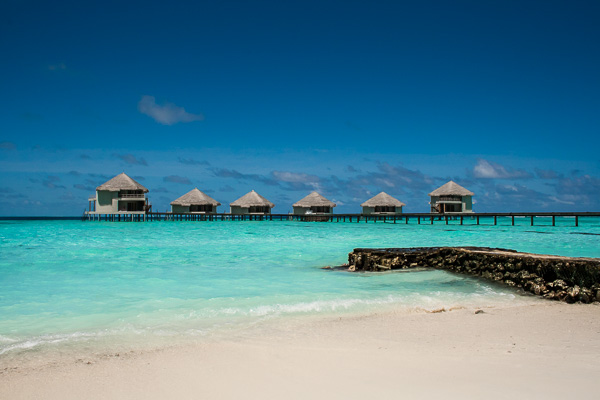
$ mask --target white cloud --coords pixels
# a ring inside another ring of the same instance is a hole
[[[144,94],[138,104],[138,109],[141,113],[149,116],[158,122],[164,125],[172,125],[181,122],[190,122],[203,120],[204,116],[201,114],[194,114],[186,112],[184,108],[171,103],[166,103],[163,105],[157,105],[155,97]]]
[[[473,169],[473,175],[477,178],[494,179],[523,179],[533,177],[529,173],[523,170],[519,169],[518,170],[508,169],[501,165],[496,163],[490,162],[484,159],[479,159],[477,164]]]
[[[549,199],[555,202],[560,204],[571,205],[575,205],[578,203],[574,200],[572,201],[564,199],[561,199],[555,196],[551,196]]]
[[[316,176],[303,173],[297,173],[286,171],[273,171],[272,174],[274,177],[281,181],[288,182],[314,183],[319,181],[319,178]]]

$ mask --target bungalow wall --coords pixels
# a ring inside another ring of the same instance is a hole
[[[119,191],[96,191],[96,214],[113,214],[121,212],[123,213],[132,212],[144,212],[145,208],[146,199],[119,199]]]
[[[172,213],[189,213],[190,211],[189,212],[190,207],[189,206],[173,205],[172,204],[171,209]]]
[[[461,203],[448,203],[451,204],[455,204],[461,206],[461,211],[454,211],[457,212],[473,212],[472,207],[472,196],[462,196],[460,202]],[[436,206],[443,207],[443,203],[439,203],[440,201],[440,196],[431,196],[431,202],[430,200],[431,208],[431,213],[437,213]],[[446,197],[445,195],[441,197]]]
[[[96,191],[96,213],[101,214],[110,214],[118,212],[118,191]]]

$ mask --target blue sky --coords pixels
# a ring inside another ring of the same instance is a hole
[[[382,190],[406,202],[405,212],[428,211],[428,193],[451,178],[476,193],[475,211],[598,211],[600,207],[600,24],[600,2],[594,1],[329,1],[111,2],[46,2],[7,0],[0,8],[0,215],[80,215],[97,185],[124,171],[148,187],[154,210],[166,211],[168,203],[196,186],[226,205],[253,188],[276,204],[276,212],[290,212],[291,204],[315,189],[338,203],[337,212],[356,212],[360,203]]]

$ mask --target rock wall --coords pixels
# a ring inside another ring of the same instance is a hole
[[[356,249],[349,254],[349,271],[382,271],[420,267],[442,269],[454,272],[467,274],[517,287],[545,298],[572,303],[576,302],[589,303],[600,300],[600,259],[559,257],[516,252],[512,250],[471,247],[458,248],[450,247],[433,248]]]

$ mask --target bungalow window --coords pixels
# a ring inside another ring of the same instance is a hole
[[[250,207],[249,208],[249,213],[269,213],[270,211],[270,207],[266,206],[252,206]]]
[[[462,201],[462,197],[461,196],[453,195],[442,195],[444,196],[440,196],[439,201]]]
[[[144,202],[125,202],[121,201],[120,203],[119,201],[118,211],[123,212],[135,212],[144,211]]]
[[[443,204],[445,213],[446,212],[462,212],[462,205],[460,204]]]
[[[310,208],[313,213],[330,213],[331,211],[331,207],[325,206],[313,206]]]
[[[394,206],[376,206],[375,208],[375,212],[380,213],[384,213],[389,212],[387,213],[392,213],[396,211]]]
[[[213,210],[213,206],[211,205],[190,205],[190,212],[212,212]]]

